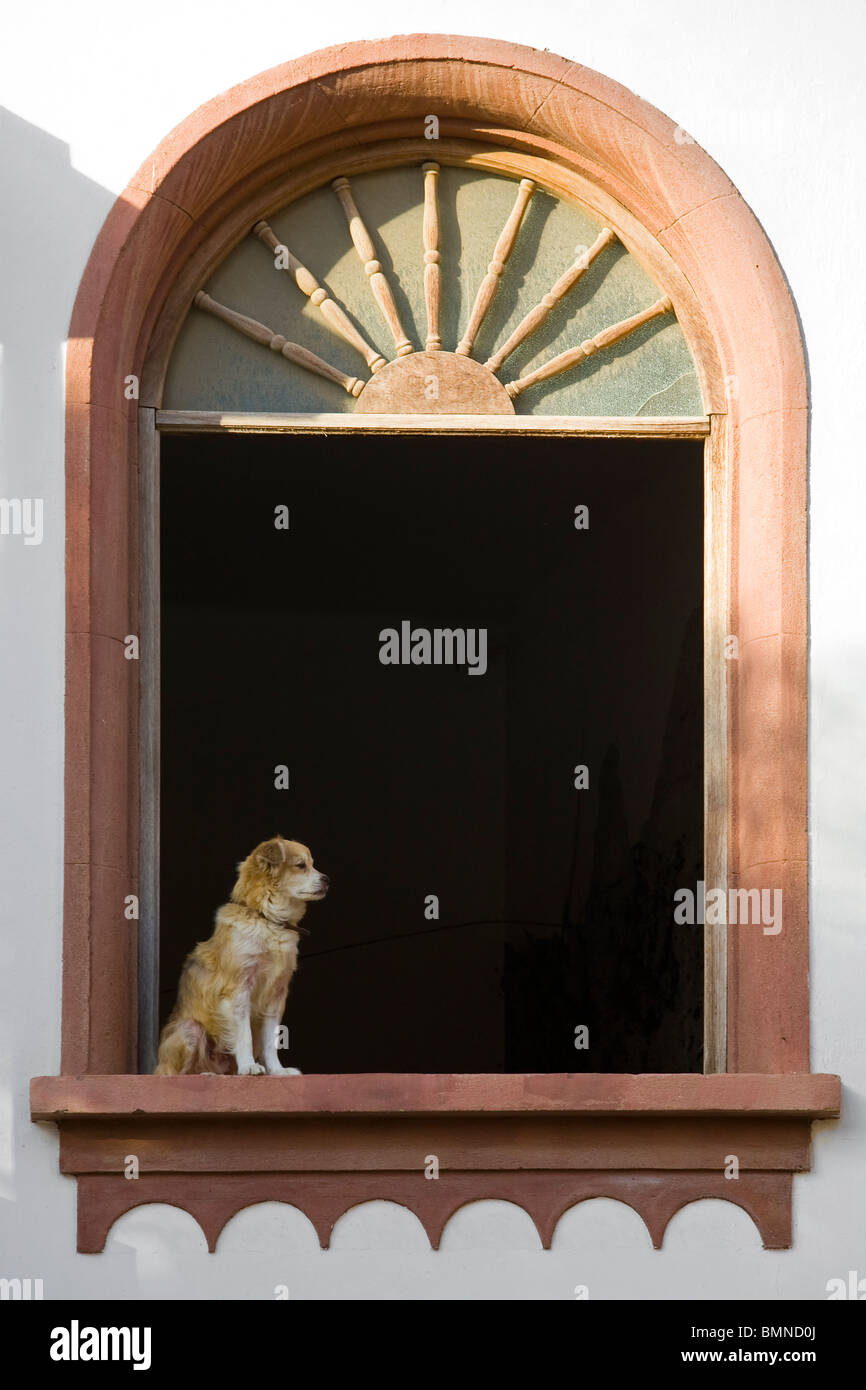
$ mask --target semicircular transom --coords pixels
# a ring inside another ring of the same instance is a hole
[[[438,415],[694,415],[702,412],[698,375],[673,304],[616,233],[574,200],[564,200],[533,179],[459,162],[469,157],[453,152],[454,163],[415,160],[332,179],[252,223],[251,232],[202,282],[171,356],[162,404],[170,409]]]

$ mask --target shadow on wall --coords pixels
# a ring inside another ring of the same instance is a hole
[[[116,196],[72,168],[69,145],[0,107],[0,267],[0,496],[41,501],[42,524],[26,545],[24,534],[0,534],[0,648],[4,653],[1,715],[6,737],[0,835],[5,869],[0,917],[0,1011],[8,1044],[0,1046],[0,1193],[5,1200],[0,1246],[12,1272],[48,1269],[56,1255],[56,1232],[68,1218],[70,1195],[56,1179],[57,1143],[55,1132],[43,1126],[38,1147],[28,1108],[29,1077],[59,1070],[63,823],[64,559],[64,347],[74,300],[90,249]]]
[[[3,209],[0,213],[0,238],[4,271],[0,284],[0,332],[3,344],[3,434],[18,420],[33,429],[32,409],[46,416],[46,385],[53,380],[57,383],[54,399],[62,404],[62,353],[78,285],[97,234],[115,200],[114,194],[72,168],[69,145],[0,107],[0,147],[2,154]],[[8,477],[17,456],[5,454],[4,476]]]

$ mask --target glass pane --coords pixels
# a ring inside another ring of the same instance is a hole
[[[163,405],[170,409],[241,411],[352,412],[355,401],[341,388],[294,365],[195,308],[182,328],[169,369]],[[693,416],[703,414],[699,386],[688,346],[677,322],[670,316],[655,320],[581,366],[525,392],[517,401],[518,414]],[[460,339],[498,237],[514,203],[517,181],[474,171],[443,166],[439,182],[443,346],[452,352]],[[533,195],[512,254],[472,354],[482,363],[509,335],[602,229],[594,216],[539,189]],[[332,331],[260,241],[249,234],[208,279],[206,289],[215,298],[306,347],[346,373],[367,378],[364,358]],[[636,259],[618,242],[606,248],[538,331],[514,352],[497,374],[507,382],[616,323],[650,306],[662,293]],[[418,166],[362,175],[351,180],[356,202],[375,241],[405,330],[415,346],[423,346],[426,330],[422,251],[423,177]],[[370,291],[335,194],[328,186],[302,198],[269,219],[274,232],[341,303],[369,342],[390,360],[395,345]]]
[[[701,1069],[703,929],[674,922],[674,893],[702,877],[702,445],[688,441],[486,438],[187,436],[163,439],[162,983],[162,1016],[172,1005],[181,962],[231,891],[236,863],[277,831],[307,844],[333,884],[326,901],[310,905],[288,1005],[289,1064],[310,1072],[693,1071]],[[289,529],[275,528],[275,508],[289,507]],[[275,767],[289,768],[289,789],[275,788]]]

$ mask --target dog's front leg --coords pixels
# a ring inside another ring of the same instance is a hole
[[[276,1015],[263,1017],[261,1027],[262,1051],[268,1075],[280,1075],[290,1076],[302,1075],[298,1069],[283,1067],[279,1059],[276,1043],[277,1034],[281,1015]]]
[[[235,1057],[238,1075],[260,1075],[265,1073],[267,1068],[254,1060],[250,1011],[250,999],[247,994],[236,1001],[233,1009],[234,1043],[232,1050]]]

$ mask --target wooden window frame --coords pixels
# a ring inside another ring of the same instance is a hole
[[[171,1201],[198,1216],[212,1245],[232,1212],[273,1196],[308,1212],[325,1244],[336,1217],[357,1201],[387,1196],[416,1210],[435,1245],[447,1216],[466,1200],[503,1195],[529,1209],[546,1244],[560,1212],[588,1195],[618,1196],[641,1212],[657,1245],[674,1210],[699,1197],[722,1196],[750,1211],[770,1247],[791,1243],[791,1174],[809,1167],[810,1122],[839,1113],[840,1078],[809,1074],[806,744],[806,489],[808,405],[804,359],[794,304],[773,252],[754,216],[714,162],[665,117],[604,77],[549,54],[483,39],[417,36],[323,51],[262,75],[205,106],[163,143],[115,205],[97,241],[75,302],[67,360],[67,586],[66,809],[61,1076],[32,1080],[32,1116],[61,1130],[61,1168],[78,1177],[79,1250],[98,1250],[120,1212],[146,1201]],[[155,666],[155,559],[157,428],[466,430],[466,421],[223,416],[208,422],[161,411],[162,383],[171,350],[196,288],[257,220],[330,177],[429,158],[423,117],[439,117],[438,159],[536,180],[557,196],[576,199],[612,228],[671,298],[695,360],[707,414],[700,422],[477,417],[473,431],[705,435],[705,691],[706,879],[721,886],[783,888],[784,926],[780,935],[711,929],[707,944],[707,1073],[703,1076],[598,1076],[167,1078],[137,1075],[139,934],[144,969],[151,969],[157,852],[152,794],[159,760],[153,684],[140,677]],[[130,893],[142,900],[141,933],[122,908]],[[140,1180],[124,1180],[124,1159],[141,1154]],[[141,636],[141,660],[125,660],[124,638]],[[424,1181],[428,1153],[440,1156],[440,1180]],[[741,1161],[738,1181],[723,1176],[730,1153]],[[740,644],[737,660],[724,659],[728,633]],[[139,381],[139,399],[127,400],[129,377]]]
[[[714,477],[719,464],[711,420],[704,417],[608,417],[396,415],[229,413],[142,408],[139,414],[139,467],[141,478],[141,519],[143,587],[140,614],[141,658],[140,676],[141,752],[139,769],[141,857],[141,910],[138,933],[139,1022],[138,1061],[140,1072],[151,1072],[155,1066],[159,1033],[159,911],[160,881],[159,824],[160,599],[158,583],[160,532],[159,475],[160,441],[163,434],[319,435],[450,436],[679,439],[705,440],[704,495],[721,498],[723,491]],[[726,926],[704,927],[704,1071],[724,1072],[726,1004]],[[724,819],[709,808],[725,806],[725,790],[710,779],[724,775],[724,761],[704,754],[711,768],[704,778],[704,864],[724,864],[725,830]],[[725,711],[724,687],[714,677],[719,664],[718,641],[704,643],[704,749],[724,745]],[[717,615],[724,610],[723,573],[705,553],[703,601],[707,633],[718,631]],[[713,528],[706,522],[705,551]]]

